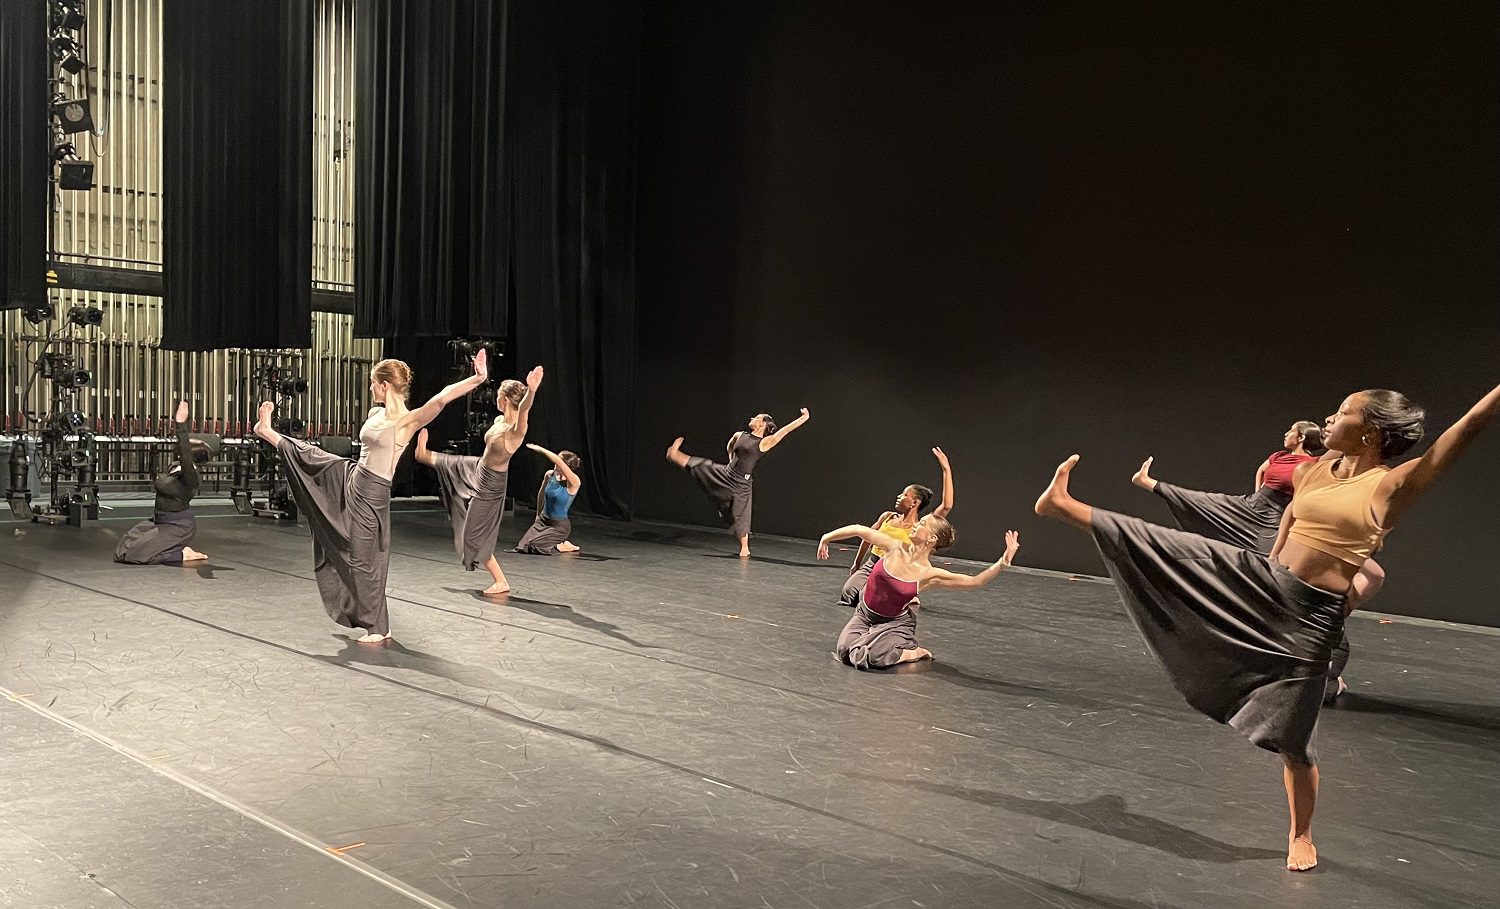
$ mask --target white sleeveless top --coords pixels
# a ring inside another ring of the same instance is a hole
[[[408,443],[399,445],[395,443],[396,422],[388,419],[383,408],[372,408],[359,434],[361,445],[359,465],[387,481],[393,478],[395,469]]]

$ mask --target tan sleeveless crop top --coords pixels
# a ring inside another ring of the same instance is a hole
[[[363,468],[386,480],[392,479],[397,464],[408,443],[397,445],[395,431],[397,422],[389,419],[383,408],[373,408],[360,430],[361,451],[358,463]]]
[[[1298,484],[1291,505],[1294,521],[1289,532],[1289,539],[1350,564],[1361,565],[1380,548],[1387,531],[1376,523],[1372,510],[1372,501],[1377,487],[1389,471],[1387,467],[1374,468],[1351,478],[1341,479],[1334,475],[1333,468],[1338,461],[1320,462],[1308,469]]]

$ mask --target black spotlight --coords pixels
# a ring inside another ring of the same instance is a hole
[[[45,302],[22,309],[22,313],[25,319],[33,325],[39,325],[55,316],[55,310],[50,302]]]
[[[86,425],[86,417],[80,412],[73,411],[59,413],[53,417],[52,424],[53,428],[65,434],[70,433],[75,433],[84,429]]]
[[[94,454],[88,447],[80,447],[67,450],[60,455],[63,463],[74,469],[84,467],[94,462]]]
[[[88,385],[92,380],[92,373],[86,369],[68,369],[54,376],[54,381],[58,386],[69,389],[79,389]]]
[[[86,20],[84,9],[84,0],[59,0],[53,4],[52,13],[52,21],[54,29],[77,31],[84,27]]]
[[[66,190],[89,190],[93,188],[94,182],[94,162],[88,161],[65,161],[60,165],[59,188]]]
[[[52,115],[58,119],[60,128],[64,134],[72,134],[91,130],[95,127],[92,121],[89,103],[86,99],[64,100],[52,106]]]
[[[305,422],[299,418],[293,417],[289,417],[274,421],[273,428],[279,433],[289,435],[299,435],[303,433],[305,429]]]
[[[54,57],[62,68],[69,73],[75,75],[82,71],[85,65],[82,56],[82,50],[77,40],[69,36],[60,34],[54,37],[52,41],[52,48]]]
[[[98,325],[102,323],[104,315],[102,309],[92,306],[78,305],[69,309],[68,318],[71,323],[82,326]]]
[[[277,389],[281,395],[290,396],[305,393],[308,389],[308,383],[306,379],[299,377],[284,378],[277,384]]]

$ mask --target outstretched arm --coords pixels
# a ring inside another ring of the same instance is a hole
[[[857,550],[855,559],[850,569],[851,574],[858,570],[871,550],[871,544],[862,540]],[[885,511],[869,526],[878,528],[894,513],[889,511]]]
[[[975,575],[966,575],[935,568],[932,573],[924,577],[920,585],[922,589],[934,588],[967,590],[980,588],[990,583],[1006,568],[1010,567],[1019,547],[1018,532],[1008,530],[1005,535],[1006,549],[1002,558]]]
[[[407,441],[419,430],[435,419],[448,404],[464,396],[480,386],[487,379],[487,353],[482,348],[473,360],[474,374],[460,381],[448,385],[420,407],[408,412],[401,420],[397,427],[397,441],[403,443]]]
[[[538,365],[529,372],[525,381],[527,391],[518,407],[517,422],[513,430],[517,438],[524,438],[529,426],[529,413],[535,401],[537,391],[544,378],[544,371],[542,366]]]
[[[554,470],[563,481],[570,494],[576,494],[581,486],[581,478],[555,453],[539,445],[527,443],[526,447],[548,458],[554,466]]]
[[[780,443],[786,436],[809,420],[811,415],[805,406],[800,412],[800,416],[770,436],[763,439],[759,444],[760,450],[764,452],[770,450]]]
[[[179,403],[174,416],[174,420],[178,445],[178,456],[180,468],[180,475],[184,482],[190,486],[195,486],[201,482],[197,469],[189,434],[189,404],[184,401]]]
[[[828,544],[833,541],[857,537],[869,544],[876,546],[888,551],[899,547],[901,543],[894,538],[867,526],[855,524],[842,527],[828,532],[820,539],[817,554],[818,559],[829,559]]]
[[[948,458],[941,448],[933,447],[932,452],[939,462],[942,469],[942,500],[940,504],[933,512],[934,516],[946,518],[954,506],[954,486],[951,466]]]
[[[1388,497],[1383,515],[1377,515],[1383,527],[1389,528],[1445,473],[1453,466],[1476,437],[1500,412],[1500,386],[1497,386],[1472,407],[1467,413],[1438,437],[1422,457],[1393,469],[1381,483],[1382,490]]]
[[[1263,484],[1264,480],[1264,476],[1269,466],[1269,459],[1266,459],[1257,469],[1253,486],[1252,491],[1259,490]]]

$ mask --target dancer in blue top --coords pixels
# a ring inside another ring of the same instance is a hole
[[[548,458],[555,466],[545,474],[538,492],[536,519],[515,547],[515,552],[547,555],[576,552],[581,548],[568,541],[571,530],[569,511],[583,483],[577,472],[581,465],[581,458],[571,451],[553,452],[539,445],[527,443],[526,447]]]

